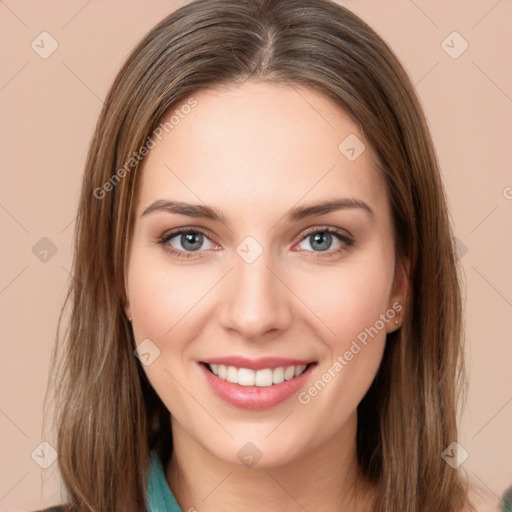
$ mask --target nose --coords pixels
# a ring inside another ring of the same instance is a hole
[[[232,333],[237,333],[239,337],[252,341],[257,341],[267,337],[271,332],[275,335],[281,334],[290,326],[292,319],[292,300],[293,294],[286,285],[285,275],[280,275],[279,271],[271,267],[265,251],[255,262],[248,263],[241,259],[237,262],[225,282],[224,299],[221,306],[220,319],[223,328]]]

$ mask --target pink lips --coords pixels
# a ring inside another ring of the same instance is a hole
[[[273,407],[283,402],[299,391],[303,386],[316,365],[307,360],[288,359],[269,357],[258,359],[250,359],[242,357],[235,356],[227,357],[212,358],[202,362],[199,366],[209,385],[215,394],[229,404],[242,409],[262,410]],[[301,365],[308,365],[305,371],[300,375],[284,382],[265,387],[251,386],[244,386],[228,382],[213,374],[208,368],[206,362],[213,364],[220,364],[242,368],[248,368],[254,370]]]

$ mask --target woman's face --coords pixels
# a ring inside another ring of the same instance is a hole
[[[404,302],[405,276],[395,264],[394,237],[390,207],[384,182],[372,165],[370,147],[356,126],[341,109],[313,90],[249,81],[231,89],[203,91],[174,109],[166,130],[155,131],[143,165],[129,257],[126,314],[131,314],[134,333],[146,375],[172,415],[173,434],[196,444],[223,462],[243,464],[247,455],[259,458],[261,467],[286,463],[340,436],[354,441],[357,407],[372,382],[381,360],[387,333],[396,329],[396,313]],[[317,206],[329,202],[339,203],[330,209]]]

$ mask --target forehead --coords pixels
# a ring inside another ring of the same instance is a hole
[[[280,206],[289,208],[299,202],[311,202],[328,197],[352,196],[373,203],[377,210],[383,202],[383,181],[374,163],[372,150],[357,126],[340,107],[318,92],[304,87],[249,81],[239,86],[204,90],[193,95],[193,107],[183,108],[187,101],[177,105],[163,118],[162,123],[169,121],[166,133],[161,130],[160,139],[152,137],[156,144],[143,161],[139,202],[139,212],[151,201],[165,198],[219,205],[230,204],[251,213],[263,214],[262,210]]]

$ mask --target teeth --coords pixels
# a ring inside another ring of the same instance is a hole
[[[273,370],[272,380],[275,385],[284,381],[284,367],[280,367]]]
[[[264,369],[256,372],[255,377],[255,385],[261,387],[267,387],[272,385],[273,383],[273,371],[270,369]]]
[[[238,383],[238,373],[239,375],[238,369],[230,365],[227,369],[226,376],[226,380],[233,383]]]
[[[252,371],[254,370],[244,368],[240,368],[238,371],[238,384],[239,384],[243,386],[254,386],[255,382],[256,372]]]
[[[219,364],[208,364],[211,371],[220,378],[229,382],[245,386],[251,386],[266,387],[284,382],[298,376],[303,373],[307,365],[301,365],[284,367],[280,367],[273,369],[268,368],[255,371],[247,368],[237,368],[233,366],[227,366]]]
[[[295,374],[295,367],[293,366],[291,366],[286,368],[284,374],[284,378],[285,380],[289,380],[293,378]]]

